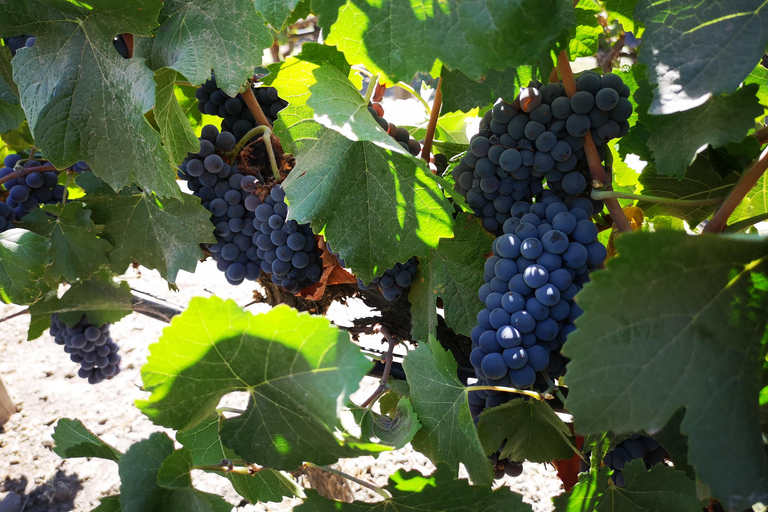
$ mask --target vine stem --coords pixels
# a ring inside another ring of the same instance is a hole
[[[410,85],[406,83],[401,81],[393,85],[407,91],[419,101],[420,101],[426,110],[427,114],[431,117],[432,110],[427,101],[416,91]]]
[[[467,391],[492,390],[496,391],[520,394],[531,397],[539,401],[543,401],[545,397],[541,394],[533,391],[523,390],[515,388],[498,386],[484,385],[479,386],[469,386],[464,389]]]
[[[271,128],[272,126],[260,106],[250,85],[241,95],[255,119],[259,124]]]
[[[69,173],[67,177],[67,181],[65,187],[64,193],[63,193],[61,201],[61,205],[62,207],[66,206],[67,198],[68,194],[68,190],[70,186],[73,179],[73,173]]]
[[[231,407],[225,407],[227,406],[223,407],[216,408],[216,412],[219,414],[226,412],[241,414],[245,413],[245,410],[240,409]]]
[[[752,134],[756,139],[757,137],[758,142],[761,146],[767,143],[768,143],[768,126],[765,126]]]
[[[768,147],[761,154],[757,161],[753,163],[751,167],[744,172],[737,183],[725,198],[720,206],[702,231],[705,233],[720,233],[725,229],[728,219],[749,192],[757,183],[768,167]]]
[[[735,223],[728,226],[723,232],[730,233],[736,233],[746,228],[755,224],[763,221],[768,220],[768,213],[764,213]]]
[[[442,81],[442,77],[439,77],[437,85],[429,122],[425,136],[424,143],[422,150],[421,156],[429,165],[431,151],[436,127],[442,104],[442,92],[441,87]]]
[[[27,168],[12,172],[4,177],[0,178],[0,184],[2,184],[13,179],[19,178],[36,172],[59,171],[55,166],[48,164],[37,167]]]
[[[29,308],[25,308],[17,312],[2,318],[0,318],[0,323],[10,320],[17,317],[25,314],[29,314]]]
[[[379,385],[369,398],[362,403],[360,407],[365,408],[375,403],[375,402],[389,387],[387,382],[389,377],[393,360],[393,353],[395,346],[399,343],[398,340],[393,337],[384,326],[380,326],[379,331],[385,338],[388,344],[388,348],[383,357],[385,365],[380,381]]]
[[[370,78],[368,87],[364,96],[365,104],[368,105],[373,95],[375,89],[378,84],[378,79],[379,79],[378,75],[372,75]]]
[[[704,205],[717,204],[721,202],[720,198],[701,200],[691,200],[677,199],[646,195],[626,193],[621,192],[593,189],[591,192],[592,199],[599,200],[604,200],[608,198],[624,199],[648,201],[653,203],[674,205],[683,206],[699,206]]]
[[[592,137],[591,132],[588,131],[584,137],[584,149],[588,162],[592,181],[596,181],[603,185],[604,190],[611,190],[611,179],[607,174],[601,162],[596,146]],[[557,62],[557,67],[563,82],[568,97],[572,98],[577,91],[576,84],[567,54],[564,49],[558,56]],[[616,198],[607,198],[604,202],[619,232],[628,232],[632,230],[630,224]]]
[[[280,177],[279,170],[273,148],[272,143],[272,131],[267,125],[261,125],[253,128],[246,133],[235,146],[230,153],[230,154],[233,161],[246,145],[250,142],[252,138],[258,135],[262,135],[262,139],[264,142],[269,158],[271,167],[273,174],[276,179]]]
[[[254,470],[249,467],[232,467],[217,465],[199,465],[191,467],[194,469],[208,471],[217,471],[225,473],[231,473],[251,476],[254,474]]]
[[[372,491],[381,496],[386,500],[392,499],[392,495],[388,491],[370,483],[338,470],[325,466],[317,465],[310,462],[305,462],[305,467],[311,467],[325,471],[347,479],[356,483]]]

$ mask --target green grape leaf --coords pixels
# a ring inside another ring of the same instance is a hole
[[[437,58],[449,69],[458,69],[471,78],[478,79],[492,69],[502,69],[534,63],[539,56],[554,49],[560,33],[572,23],[573,9],[570,0],[520,0],[514,3],[483,0],[456,1],[450,0],[441,4],[414,4],[400,0],[386,0],[382,2],[362,1],[348,3],[341,8],[326,40],[327,44],[337,46],[347,57],[350,62],[364,64],[370,71],[383,77],[387,83],[411,80],[416,72],[431,70]]]
[[[93,324],[99,326],[105,323],[115,323],[132,312],[132,296],[129,284],[125,281],[115,283],[112,276],[109,272],[102,272],[93,276],[87,281],[80,281],[75,283],[59,298],[54,294],[50,294],[40,301],[30,306],[30,314],[31,318],[28,339],[34,340],[50,327],[50,314],[59,313],[59,318],[68,325],[73,326],[81,320],[83,314],[87,315],[89,321]]]
[[[48,253],[50,248],[50,241],[46,238],[30,231],[14,228],[0,234],[0,286],[4,301],[19,304],[30,304],[38,300],[47,288],[41,281],[50,262],[50,257]]]
[[[575,15],[577,24],[570,40],[568,50],[570,60],[574,60],[579,57],[592,57],[597,53],[599,36],[603,34],[603,29],[598,23],[597,15],[600,13],[600,7],[592,0],[580,0],[575,8]]]
[[[220,431],[222,442],[246,460],[277,469],[294,469],[307,460],[324,465],[354,452],[349,447],[341,445],[333,434],[339,423],[339,409],[372,365],[350,341],[348,333],[341,331],[324,318],[301,314],[286,306],[278,306],[266,314],[255,316],[240,309],[234,302],[213,297],[209,299],[194,298],[185,312],[175,318],[157,343],[150,346],[150,357],[142,369],[144,388],[152,394],[148,399],[138,401],[137,405],[156,424],[178,429],[189,428],[210,417],[222,396],[234,391],[244,391],[250,394],[249,406],[238,416],[223,420]]]
[[[495,70],[490,70],[479,81],[473,80],[460,71],[447,69],[443,67],[441,73],[442,82],[441,89],[443,93],[443,110],[467,112],[475,107],[483,107],[493,104],[499,97],[510,103],[515,100],[515,91],[527,86],[534,74],[532,68],[527,66],[522,66],[517,68],[509,68],[503,71]]]
[[[459,463],[463,463],[474,483],[478,485],[490,485],[493,481],[490,462],[483,450],[470,412],[465,388],[457,377],[457,364],[452,354],[444,349],[435,341],[421,342],[416,349],[408,352],[403,362],[403,366],[410,386],[410,400],[422,426],[413,443],[414,447],[429,457],[434,463],[446,461],[453,471],[458,471]]]
[[[390,476],[390,485],[388,489],[393,497],[384,501],[373,503],[354,502],[350,503],[335,502],[322,497],[314,490],[307,490],[308,499],[294,510],[298,512],[363,512],[367,511],[408,512],[486,512],[494,510],[502,510],[506,512],[531,512],[531,506],[523,503],[521,496],[503,486],[494,492],[485,486],[469,485],[468,480],[455,478],[455,471],[444,464],[437,464],[437,470],[426,478],[417,471],[406,472],[401,470]]]
[[[519,398],[492,409],[487,409],[481,413],[478,425],[478,435],[485,451],[489,455],[499,450],[500,446],[504,445],[499,458],[509,458],[514,461],[549,462],[553,460],[571,458],[576,450],[571,433],[567,426],[546,402]]]
[[[706,6],[673,0],[640,0],[634,12],[635,19],[645,25],[639,56],[639,61],[647,66],[646,72],[651,82],[657,84],[651,109],[653,114],[665,114],[687,110],[703,104],[710,96],[734,92],[760,59],[768,43],[768,34],[763,28],[768,21],[768,15],[761,0],[734,0],[727,2],[709,2]]]
[[[87,161],[93,172],[117,191],[133,182],[162,196],[180,196],[172,164],[162,146],[162,138],[144,118],[144,113],[152,109],[155,101],[153,74],[141,58],[123,59],[114,48],[112,40],[117,33],[148,35],[156,22],[162,4],[155,0],[137,0],[116,8],[112,2],[57,2],[55,8],[42,1],[8,3],[0,27],[0,34],[15,35],[23,32],[37,35],[36,45],[18,53],[13,61],[14,76],[36,145],[57,168],[65,168],[80,160]]]
[[[174,283],[179,270],[194,271],[198,262],[203,256],[199,243],[215,243],[209,212],[200,204],[199,198],[184,195],[184,202],[177,199],[160,200],[147,194],[126,195],[92,194],[92,190],[81,175],[77,181],[89,192],[85,199],[86,205],[92,212],[92,220],[105,227],[101,235],[115,247],[109,255],[112,270],[120,274],[135,260],[148,268],[157,269],[167,281]]]
[[[84,426],[80,420],[63,418],[57,422],[52,436],[55,443],[53,449],[56,454],[63,458],[90,457],[95,457],[119,462],[122,453],[103,441]]]
[[[477,312],[484,308],[476,293],[484,282],[483,277],[485,260],[484,252],[490,252],[493,237],[483,229],[479,221],[464,213],[460,213],[455,220],[455,237],[451,239],[441,239],[436,249],[430,250],[427,256],[421,259],[418,272],[415,276],[409,295],[411,305],[412,331],[413,340],[428,341],[430,336],[435,336],[437,325],[437,298],[442,297],[446,322],[455,332],[469,336],[476,323]]]
[[[681,407],[672,417],[662,430],[655,435],[654,439],[660,443],[669,456],[674,465],[675,469],[682,471],[692,480],[696,479],[694,470],[688,463],[688,445],[687,436],[680,431],[685,411]]]
[[[195,95],[197,88],[192,86],[184,85],[176,85],[174,88],[174,92],[177,101],[183,113],[193,130],[198,130],[206,123],[203,123],[203,116],[198,107],[198,101]]]
[[[0,133],[5,133],[18,128],[25,119],[25,115],[20,103],[18,91],[12,76],[13,71],[11,65],[11,54],[9,49],[5,48],[0,51]]]
[[[650,470],[646,470],[642,460],[633,460],[625,465],[622,471],[625,481],[624,487],[608,486],[608,469],[602,470],[598,476],[594,473],[589,473],[580,477],[579,482],[570,492],[560,495],[553,500],[558,511],[567,512],[619,512],[660,511],[673,510],[677,512],[700,512],[706,503],[697,499],[695,482],[687,478],[684,473],[661,464],[653,465]]]
[[[100,499],[100,504],[94,509],[90,512],[121,512],[120,501],[120,496],[118,495],[112,496],[104,497]]]
[[[200,148],[200,144],[177,98],[175,87],[175,82],[177,78],[177,72],[171,69],[165,68],[155,72],[154,78],[156,85],[156,100],[154,110],[154,118],[158,125],[166,148],[170,155],[173,162],[179,164],[184,160],[188,153],[197,153]]]
[[[228,473],[224,475],[232,484],[234,488],[240,495],[251,503],[262,502],[279,502],[285,497],[303,497],[303,492],[293,479],[278,471],[268,468],[264,468],[252,475],[245,475],[233,473]],[[240,458],[236,453],[223,445],[219,433],[219,416],[215,414],[191,428],[177,432],[176,438],[192,455],[194,465],[217,465],[224,459],[233,460]]]
[[[743,83],[748,84],[756,83],[759,88],[757,94],[757,96],[764,110],[764,114],[768,109],[768,70],[762,64],[758,64],[746,78]]]
[[[186,447],[175,451],[164,460],[157,474],[157,484],[168,489],[191,487],[192,483],[190,473],[194,465],[192,453]]]
[[[763,449],[758,410],[761,362],[766,355],[759,342],[765,335],[768,318],[768,241],[746,236],[691,236],[681,232],[625,233],[615,240],[618,257],[609,260],[605,271],[593,272],[590,284],[579,293],[579,304],[584,310],[562,351],[570,359],[566,381],[570,391],[566,405],[574,417],[576,431],[586,434],[608,431],[622,433],[659,431],[681,406],[687,409],[680,429],[688,436],[688,459],[697,476],[728,509],[743,509],[768,498],[768,457]]]
[[[363,281],[368,282],[399,262],[407,261],[411,256],[425,256],[430,248],[436,247],[439,239],[452,237],[452,208],[424,162],[379,147],[370,142],[354,142],[332,130],[322,128],[312,141],[305,142],[296,157],[296,166],[283,184],[289,203],[289,217],[301,223],[311,222],[314,232],[323,234],[332,247]]]
[[[228,96],[234,96],[253,74],[254,67],[261,64],[263,51],[272,44],[272,38],[262,18],[256,13],[252,0],[165,0],[162,14],[168,17],[157,31],[153,46],[151,61],[155,69],[166,67],[174,69],[183,75],[195,86],[210,79],[212,69],[218,85]]]
[[[285,25],[294,10],[301,0],[254,0],[256,10],[277,31],[281,30]]]
[[[740,142],[754,126],[754,119],[763,113],[755,94],[757,86],[753,84],[746,86],[729,96],[713,98],[701,105],[687,111],[661,116],[641,115],[640,119],[650,133],[648,144],[656,163],[656,170],[659,175],[682,178],[686,169],[702,146],[709,144],[715,147],[723,146],[730,142]]]
[[[365,438],[378,440],[381,444],[395,448],[400,449],[413,440],[414,436],[421,427],[410,401],[408,398],[401,398],[397,403],[393,417],[386,415],[379,414],[370,409],[357,409],[353,410]]]
[[[638,0],[606,0],[605,5],[607,10],[613,13],[619,14],[626,17],[631,18],[633,17],[633,12]]]
[[[113,247],[109,242],[99,237],[102,227],[95,225],[91,219],[91,211],[84,208],[82,203],[73,201],[68,203],[63,208],[53,205],[32,211],[23,218],[24,227],[49,238],[51,243],[49,254],[52,260],[50,271],[54,279],[71,282],[77,279],[86,279],[104,267],[110,266],[107,254]]]

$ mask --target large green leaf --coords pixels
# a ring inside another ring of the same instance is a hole
[[[48,253],[50,246],[49,240],[35,233],[21,229],[16,228],[0,233],[0,289],[3,301],[19,304],[31,304],[39,298],[47,288],[41,281],[44,276],[46,268],[50,261]]]
[[[115,283],[112,275],[108,272],[101,272],[87,281],[75,282],[60,298],[53,294],[49,294],[42,300],[30,306],[29,312],[31,316],[28,339],[35,339],[51,326],[49,316],[57,312],[61,320],[68,325],[73,326],[80,321],[83,314],[87,315],[89,322],[98,326],[108,322],[115,323],[132,312],[132,296],[128,282]]]
[[[155,102],[153,74],[141,59],[123,59],[115,50],[111,39],[119,32],[145,36],[154,27],[162,4],[156,0],[139,0],[118,5],[106,0],[91,2],[57,2],[54,7],[41,1],[15,2],[7,0],[0,5],[4,12],[0,24],[0,34],[33,33],[37,39],[33,47],[19,52],[13,60],[14,78],[21,93],[21,100],[37,146],[55,166],[64,168],[80,160],[86,160],[94,173],[118,190],[133,182],[162,196],[180,196],[174,170],[162,146],[160,136],[142,116],[151,109]]]
[[[333,434],[339,423],[340,408],[372,365],[350,341],[348,334],[331,325],[327,319],[298,313],[286,306],[280,306],[265,314],[255,316],[240,309],[234,302],[213,297],[209,299],[194,298],[182,315],[175,317],[158,342],[150,346],[150,356],[142,371],[144,386],[152,395],[136,404],[157,424],[178,429],[193,427],[211,415],[222,396],[235,391],[244,391],[250,395],[249,405],[241,415],[222,421],[220,433],[223,444],[250,462],[278,469],[294,469],[307,460],[322,464],[334,462],[341,456],[353,454],[351,449],[341,445]]]
[[[437,297],[442,298],[446,322],[454,331],[469,336],[476,323],[477,312],[484,308],[476,293],[482,285],[485,260],[485,253],[490,251],[493,238],[482,227],[479,221],[461,212],[456,218],[455,237],[451,239],[441,239],[437,248],[429,251],[428,255],[420,260],[419,270],[414,279],[409,296],[411,304],[412,332],[414,340],[427,341],[436,334],[437,322]]]
[[[496,510],[510,512],[526,512],[531,510],[530,505],[524,504],[520,496],[503,486],[495,492],[484,486],[470,485],[466,480],[454,478],[455,472],[444,464],[438,464],[436,472],[426,478],[417,471],[407,472],[400,470],[390,477],[391,486],[387,488],[392,494],[392,498],[376,503],[364,503],[360,502],[348,503],[335,502],[323,498],[313,490],[307,491],[308,499],[294,510],[298,512],[362,512],[366,511],[391,512],[485,512]]]
[[[264,468],[252,475],[246,475],[234,473],[228,473],[224,475],[232,484],[236,491],[251,503],[262,502],[280,502],[284,497],[303,496],[303,492],[292,479],[278,471]],[[177,441],[190,451],[195,465],[215,465],[220,463],[223,459],[234,460],[241,458],[233,451],[223,446],[219,433],[219,415],[214,415],[190,429],[179,431],[176,436]]]
[[[725,2],[696,3],[679,0],[639,0],[634,13],[636,19],[646,25],[639,56],[640,62],[646,64],[650,81],[657,85],[650,111],[659,114],[683,111],[701,105],[713,94],[732,93],[760,60],[768,43],[768,32],[763,29],[768,21],[768,13],[762,0],[732,0]]]
[[[57,454],[63,458],[90,457],[96,457],[119,462],[122,453],[106,443],[86,428],[80,420],[74,419],[62,418],[57,423],[52,437],[55,443],[53,450]]]
[[[184,195],[184,202],[174,199],[159,200],[146,193],[113,195],[94,189],[86,176],[81,176],[76,180],[89,192],[85,199],[86,205],[92,212],[92,218],[96,223],[105,226],[101,235],[115,247],[109,255],[112,269],[121,274],[134,260],[149,268],[157,269],[164,278],[173,284],[180,269],[194,272],[198,261],[203,257],[199,243],[215,241],[209,212],[201,205],[198,198]]]
[[[633,11],[636,5],[638,0],[606,0],[605,5],[606,9],[612,12],[631,18],[633,14]]]
[[[382,75],[389,82],[410,81],[416,72],[429,72],[437,58],[450,69],[458,69],[471,78],[477,79],[492,69],[501,69],[535,63],[540,55],[554,49],[557,38],[572,22],[573,10],[571,0],[519,0],[515,2],[501,2],[490,0],[447,1],[439,3],[403,0],[360,0],[349,2],[338,11],[338,17],[326,40],[327,44],[336,45],[347,57],[350,62],[363,64],[374,73]]]
[[[399,449],[403,448],[407,443],[411,442],[421,426],[414,411],[409,399],[404,397],[398,401],[392,416],[380,414],[368,408],[353,410],[362,432],[364,438],[376,440],[384,445]]]
[[[568,50],[570,60],[574,60],[579,57],[592,57],[597,53],[599,36],[603,33],[603,29],[598,22],[597,16],[600,12],[600,8],[594,0],[580,0],[575,8],[575,15],[577,24],[570,40]]]
[[[175,82],[177,78],[177,72],[171,69],[164,68],[156,72],[154,76],[156,84],[156,100],[154,110],[154,118],[160,129],[167,150],[170,154],[173,162],[179,164],[184,160],[188,153],[197,153],[200,149],[200,144],[175,94]]]
[[[13,72],[10,61],[11,54],[9,49],[3,49],[0,53],[0,133],[5,133],[11,130],[18,128],[25,119],[25,115],[20,103],[18,91],[12,77]]]
[[[459,462],[464,464],[473,482],[480,485],[490,485],[493,480],[490,462],[483,450],[470,412],[465,389],[457,377],[457,364],[451,353],[445,350],[435,341],[420,343],[416,349],[408,352],[403,364],[410,387],[410,398],[422,426],[413,443],[417,449],[429,457],[434,463],[446,462],[454,471],[458,470]]]
[[[107,254],[113,247],[109,242],[99,237],[103,227],[95,225],[91,218],[91,211],[84,208],[83,203],[72,201],[63,206],[48,206],[29,213],[23,219],[24,227],[49,238],[51,245],[49,252],[52,260],[50,271],[54,279],[72,282],[78,279],[86,279],[104,267],[110,266]]]
[[[443,93],[443,110],[448,112],[453,111],[461,111],[466,112],[477,107],[484,107],[494,103],[499,98],[511,103],[515,99],[516,91],[523,87],[526,87],[533,77],[533,69],[527,65],[516,68],[512,68],[501,71],[491,70],[479,81],[473,80],[460,71],[442,68],[441,75],[442,80],[441,89]]]
[[[302,0],[254,0],[256,11],[258,11],[274,29],[279,31],[283,27],[293,11]]]
[[[211,78],[211,69],[215,75],[217,84],[228,96],[234,96],[252,75],[254,67],[261,65],[263,50],[272,44],[272,38],[262,18],[256,13],[252,0],[165,0],[162,14],[168,17],[157,32],[152,51],[152,64],[156,69],[166,67],[174,69],[183,75],[194,85],[200,84]]]
[[[654,465],[650,470],[646,470],[641,460],[633,460],[625,466],[622,472],[625,480],[624,487],[608,486],[608,472],[605,468],[599,474],[592,472],[580,476],[579,482],[572,490],[553,499],[556,509],[561,512],[701,512],[706,503],[697,499],[695,482],[687,478],[684,473],[661,464]]]
[[[744,87],[732,95],[710,99],[702,105],[687,111],[663,116],[641,115],[640,119],[650,133],[648,145],[656,162],[657,174],[664,176],[673,176],[681,178],[701,147],[708,144],[714,147],[724,146],[728,143],[741,141],[754,126],[754,119],[762,114],[762,109],[755,95],[758,88],[752,84]]]
[[[478,425],[478,433],[485,452],[489,455],[497,451],[503,445],[499,458],[509,458],[516,461],[549,462],[553,460],[571,458],[575,450],[571,433],[567,426],[546,402],[517,398],[500,406],[485,410],[481,413]]]
[[[757,94],[757,96],[764,110],[768,110],[768,69],[761,64],[756,66],[745,79],[743,83],[747,84],[756,83],[759,88]]]
[[[596,271],[577,298],[584,311],[562,351],[570,360],[566,380],[570,391],[566,406],[574,416],[576,432],[590,434],[609,430],[618,433],[659,431],[680,407],[687,407],[681,431],[688,436],[688,459],[696,474],[729,509],[743,509],[768,498],[768,459],[763,447],[758,410],[761,363],[765,356],[759,341],[765,336],[768,317],[768,241],[752,236],[691,236],[681,232],[664,232],[624,234],[615,241],[619,257],[609,260],[606,271]]]

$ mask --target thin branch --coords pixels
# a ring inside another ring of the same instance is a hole
[[[305,462],[305,466],[309,467],[313,467],[336,475],[345,478],[362,486],[372,491],[381,496],[386,500],[392,499],[392,495],[387,491],[375,485],[357,478],[341,471],[325,466],[317,465],[310,462]]]
[[[623,47],[625,43],[625,36],[622,34],[612,46],[606,53],[601,60],[599,65],[603,70],[605,74],[611,71],[612,67],[613,60],[620,54]]]
[[[757,183],[768,167],[768,147],[762,153],[757,161],[743,173],[739,180],[723,201],[721,205],[704,228],[702,232],[709,233],[721,233],[726,226],[728,219],[749,192]]]
[[[243,98],[257,123],[266,126],[271,129],[272,125],[264,113],[256,98],[252,88],[248,87],[245,92],[244,92],[239,95]],[[278,143],[280,142],[277,136],[273,133],[271,133],[271,137],[274,143]]]
[[[612,183],[603,166],[593,139],[589,130],[584,137],[584,149],[589,166],[591,179],[602,184],[604,190],[611,190]],[[577,87],[566,51],[564,49],[558,56],[558,62],[557,67],[559,71],[568,97],[571,98],[577,91]],[[621,232],[628,232],[632,230],[630,224],[616,198],[610,198],[603,200],[617,228]]]
[[[16,178],[20,178],[29,174],[38,172],[59,171],[56,167],[50,164],[46,164],[41,166],[21,169],[22,170],[15,171],[1,178],[0,179],[0,185],[6,182]]]
[[[429,164],[433,140],[436,128],[438,118],[440,113],[442,102],[442,92],[441,88],[442,80],[442,76],[438,81],[429,122],[425,136],[424,143],[422,150],[421,157]]]
[[[726,233],[736,233],[755,224],[768,220],[768,213],[763,214],[748,218],[730,225],[723,231]]]
[[[132,33],[125,33],[121,35],[123,35],[123,39],[126,45],[127,50],[128,54],[128,58],[132,58],[134,53],[134,37]]]
[[[2,318],[0,318],[0,323],[10,320],[17,317],[25,314],[29,314],[29,308],[25,308],[17,312]]]
[[[66,206],[67,199],[68,195],[68,190],[72,182],[74,177],[74,173],[69,173],[67,177],[67,180],[64,191],[62,195],[61,204],[62,207]]]
[[[537,392],[508,387],[487,385],[475,386],[474,385],[465,388],[465,391],[493,390],[503,392],[519,394],[531,397],[537,400],[542,401],[544,400],[544,396]]]
[[[373,95],[375,89],[378,84],[378,75],[373,75],[369,80],[369,84],[365,94],[364,99],[367,106],[370,101]]]
[[[246,412],[246,411],[241,409],[230,407],[225,407],[227,406],[223,407],[216,408],[216,412],[219,414],[226,412],[227,412],[238,414],[242,414]]]
[[[388,381],[393,361],[393,353],[395,346],[399,343],[398,340],[393,337],[384,326],[380,326],[379,331],[385,338],[388,344],[388,348],[383,357],[385,363],[385,367],[382,374],[379,385],[369,398],[362,403],[360,407],[365,408],[372,404],[389,388]]]
[[[406,83],[401,81],[393,85],[407,91],[423,105],[426,110],[428,116],[432,117],[431,116],[432,109],[426,100],[416,91],[410,85]]]
[[[191,467],[194,469],[208,471],[218,471],[224,473],[231,473],[251,476],[255,474],[254,470],[250,467],[231,467],[223,465],[199,465]]]
[[[720,198],[697,200],[693,200],[677,199],[646,195],[626,193],[621,192],[593,189],[591,192],[592,199],[599,200],[604,200],[610,198],[636,200],[645,201],[653,203],[674,205],[681,206],[698,206],[716,204],[721,202]]]
[[[276,179],[280,178],[279,168],[278,168],[274,151],[272,144],[272,131],[267,125],[259,125],[248,131],[228,154],[232,159],[233,161],[246,145],[250,142],[252,138],[258,135],[262,135],[262,139],[265,145],[268,155],[273,175]]]

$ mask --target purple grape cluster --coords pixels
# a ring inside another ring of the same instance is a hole
[[[649,469],[656,464],[662,463],[667,456],[665,449],[654,439],[650,437],[638,434],[633,434],[627,439],[618,444],[615,448],[606,454],[603,460],[603,464],[613,470],[611,478],[617,487],[623,487],[625,483],[622,471],[625,465],[632,460],[638,459],[642,459],[647,469]]]
[[[575,198],[568,206],[551,191],[544,191],[541,201],[534,203],[516,202],[511,209],[512,217],[504,222],[503,233],[492,244],[493,254],[485,263],[485,284],[479,289],[479,296],[486,306],[477,316],[478,324],[471,333],[472,347],[470,358],[479,380],[490,385],[529,388],[537,382],[537,373],[546,372],[551,377],[558,377],[564,373],[564,364],[560,356],[560,348],[574,329],[573,322],[582,312],[572,299],[589,278],[589,270],[604,261],[607,251],[597,239],[598,229],[591,220],[592,206],[587,198]],[[476,407],[485,399],[484,407],[492,407],[505,402],[509,395],[492,391],[478,391],[475,395]]]
[[[87,380],[91,384],[96,384],[119,374],[121,357],[118,353],[119,348],[109,335],[110,324],[106,323],[100,326],[90,325],[85,314],[74,327],[67,326],[60,318],[58,314],[51,315],[50,333],[57,345],[62,345],[72,361],[81,365],[78,376]]]
[[[3,184],[9,194],[6,200],[6,204],[13,209],[16,221],[28,213],[36,209],[40,204],[52,204],[60,202],[67,188],[58,184],[58,174],[52,170],[45,172],[33,172],[22,177],[9,180]],[[0,169],[0,179],[14,172],[14,166],[23,158],[19,154],[8,154],[4,160],[4,167]],[[34,160],[29,160],[22,165],[24,169],[39,167],[47,163]]]
[[[357,282],[359,288],[365,290],[375,288],[381,292],[385,299],[392,301],[396,301],[401,297],[403,292],[409,289],[414,276],[418,269],[419,261],[417,257],[413,257],[404,263],[398,263],[393,267],[385,271],[384,274],[373,279],[371,283],[366,285],[362,280],[358,279]]]
[[[211,78],[195,91],[198,102],[198,107],[201,113],[222,117],[221,131],[226,132],[232,132],[239,139],[254,127],[258,125],[244,100],[238,95],[234,97],[229,96],[217,86],[215,78]],[[279,97],[276,89],[272,87],[254,87],[254,94],[268,120],[273,123],[277,118],[278,112],[287,106],[287,102]]]
[[[0,233],[8,230],[14,228],[13,222],[15,219],[14,209],[12,208],[4,202],[0,202]]]

